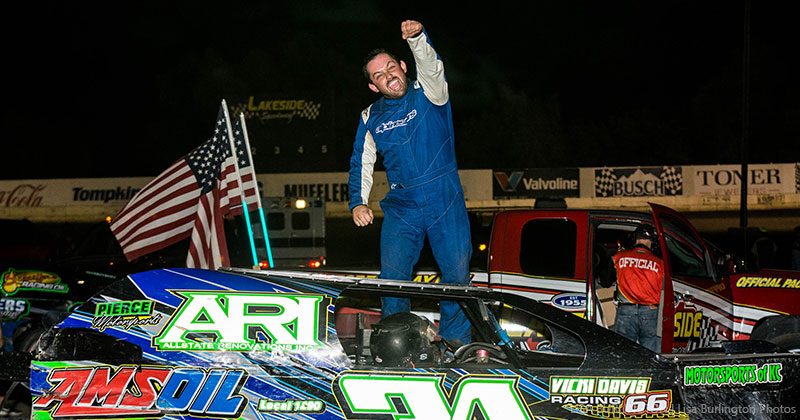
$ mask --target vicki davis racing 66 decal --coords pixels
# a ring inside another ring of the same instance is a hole
[[[551,376],[549,402],[559,405],[570,411],[582,414],[589,417],[602,418],[648,417],[654,415],[660,418],[688,418],[687,413],[673,411],[672,390],[650,390],[650,378],[607,377],[587,376],[576,377],[568,376]]]

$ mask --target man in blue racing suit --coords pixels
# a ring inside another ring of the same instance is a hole
[[[453,128],[448,88],[441,59],[433,48],[421,23],[409,20],[401,24],[402,37],[408,42],[414,57],[418,80],[410,82],[406,76],[406,63],[383,50],[374,50],[367,58],[363,69],[371,90],[384,96],[362,111],[354,145],[349,178],[350,209],[356,225],[362,227],[373,222],[373,214],[368,201],[377,154],[382,155],[390,190],[380,204],[384,214],[381,235],[381,279],[410,280],[426,235],[442,275],[441,282],[448,284],[469,284],[469,263],[472,251],[468,217],[456,164]],[[471,341],[470,324],[456,302],[444,301],[440,303],[440,335],[449,340],[458,340],[465,345]],[[382,299],[382,317],[410,310],[409,299],[387,298]]]

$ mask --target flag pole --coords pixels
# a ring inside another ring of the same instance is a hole
[[[273,257],[268,236],[266,223],[260,193],[256,194],[262,229],[266,246],[269,266],[270,268],[274,268]],[[252,156],[249,142],[249,138],[245,120],[243,113],[240,113],[240,123],[242,127],[247,152],[252,162]],[[251,162],[254,178],[256,174],[255,169],[255,163]]]
[[[226,102],[223,98],[222,105],[224,111],[228,132],[228,136],[229,144],[235,167],[238,181],[239,190],[242,201],[243,210],[245,217],[253,262],[253,267],[258,268],[259,267],[256,251],[247,204],[238,163],[238,159],[234,142],[231,122]]]

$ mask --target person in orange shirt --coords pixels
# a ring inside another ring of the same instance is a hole
[[[615,296],[617,307],[614,329],[619,334],[655,352],[660,352],[661,348],[660,344],[661,340],[657,334],[658,326],[658,307],[660,300],[664,278],[664,264],[662,259],[652,253],[653,244],[657,242],[657,233],[652,225],[642,224],[635,229],[634,236],[635,244],[633,248],[619,252],[613,256],[614,267],[616,271],[617,285]]]

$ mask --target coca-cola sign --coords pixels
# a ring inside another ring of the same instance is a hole
[[[46,185],[42,184],[22,183],[10,188],[0,191],[0,207],[38,207],[42,205],[43,195]]]

